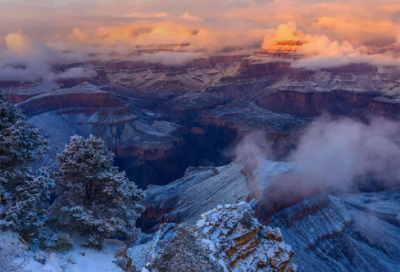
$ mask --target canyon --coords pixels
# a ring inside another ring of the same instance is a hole
[[[353,64],[327,69],[313,70],[293,67],[293,61],[298,58],[295,50],[257,51],[253,54],[223,55],[197,58],[182,64],[147,63],[118,59],[65,64],[54,68],[89,67],[96,71],[96,76],[61,80],[53,82],[0,82],[0,87],[9,101],[16,104],[31,124],[40,129],[49,142],[50,151],[39,163],[54,170],[58,168],[55,158],[74,135],[101,137],[115,154],[115,164],[145,192],[145,198],[141,203],[147,208],[137,223],[144,233],[151,235],[163,224],[180,223],[196,224],[202,214],[220,205],[256,201],[254,205],[255,215],[260,224],[280,229],[287,243],[291,245],[295,253],[292,259],[300,271],[398,271],[400,249],[397,242],[400,238],[399,223],[399,184],[396,180],[385,186],[364,176],[362,182],[345,193],[319,187],[311,188],[305,193],[288,190],[297,186],[297,181],[283,178],[294,171],[294,165],[288,159],[309,124],[321,116],[329,115],[336,119],[351,118],[367,124],[373,117],[383,117],[397,122],[400,116],[400,73],[397,67],[380,67],[363,63]],[[240,158],[234,150],[242,140],[256,131],[259,136],[253,140],[268,143],[268,154],[257,154],[252,158]]]

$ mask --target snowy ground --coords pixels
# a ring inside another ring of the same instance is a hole
[[[81,247],[82,239],[76,236],[72,236],[75,243],[72,250],[68,252],[52,252],[44,265],[34,260],[34,252],[30,251],[28,246],[21,241],[19,235],[10,231],[4,232],[0,230],[0,241],[6,243],[13,245],[18,245],[22,252],[24,252],[28,262],[26,268],[27,271],[36,272],[96,272],[109,271],[122,272],[123,270],[113,263],[114,257],[118,250],[123,248],[126,246],[123,242],[116,240],[110,240],[106,239],[103,245],[103,249],[100,251],[91,248]],[[16,262],[21,261],[23,257],[15,259]]]

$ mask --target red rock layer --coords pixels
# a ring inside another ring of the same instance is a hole
[[[62,109],[69,108],[77,108],[82,107],[86,108],[119,107],[124,107],[111,93],[107,92],[89,92],[85,93],[71,92],[66,91],[50,94],[37,96],[24,102],[17,105],[17,107],[21,109],[24,114],[28,116],[32,116],[49,111]]]
[[[391,117],[393,117],[399,114],[400,112],[400,100],[394,99],[379,98],[372,100],[367,109],[368,112],[374,114],[383,115]]]

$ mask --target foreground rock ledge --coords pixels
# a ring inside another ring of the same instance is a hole
[[[281,233],[279,229],[274,229],[262,225],[252,216],[254,203],[249,204],[244,202],[237,204],[220,206],[208,212],[203,214],[197,224],[196,231],[196,235],[202,237],[202,245],[207,251],[210,257],[221,265],[224,271],[235,272],[295,272],[297,268],[291,261],[294,253],[290,245],[285,244]],[[147,257],[148,266],[163,249],[166,243],[172,243],[178,227],[176,224],[162,224],[159,230],[151,243],[151,249]],[[130,251],[133,256],[135,249],[131,247]],[[145,268],[142,271],[150,271]]]

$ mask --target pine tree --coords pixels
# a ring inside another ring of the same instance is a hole
[[[45,169],[41,169],[35,172],[28,166],[37,160],[48,151],[46,140],[40,136],[40,131],[36,129],[26,121],[25,117],[19,112],[13,104],[4,101],[4,95],[0,90],[0,201],[3,207],[0,212],[0,228],[9,227],[22,233],[35,232],[44,222],[45,214],[39,212],[42,202],[49,197],[51,189],[54,187],[54,181]]]
[[[28,232],[33,232],[39,230],[39,228],[43,226],[46,219],[46,213],[40,209],[43,201],[49,198],[51,191],[54,187],[54,180],[46,169],[39,169],[32,174],[28,173],[25,177],[24,182],[22,182],[16,187],[12,197],[9,202],[4,208],[2,212],[4,217],[2,221],[4,226],[11,227],[15,230],[23,234],[28,234]]]
[[[19,182],[18,180],[26,175],[29,169],[29,165],[37,160],[48,151],[47,142],[40,134],[40,130],[36,129],[26,121],[26,119],[14,105],[9,102],[4,102],[4,94],[0,93],[0,162],[0,188],[6,191],[0,191],[3,198],[7,198],[7,191],[3,187],[15,187],[13,183],[14,181]]]
[[[124,235],[129,238],[135,233],[135,221],[145,209],[137,203],[143,198],[142,191],[137,188],[136,184],[127,179],[124,172],[119,172],[117,168],[113,166],[113,160],[114,154],[108,150],[103,140],[90,135],[88,139],[78,136],[71,137],[70,144],[57,158],[59,164],[60,174],[57,179],[57,184],[62,187],[64,191],[60,197],[56,199],[53,209],[54,214],[60,217],[62,222],[68,229],[76,231],[86,238],[85,245],[101,249],[104,238],[114,234]]]

